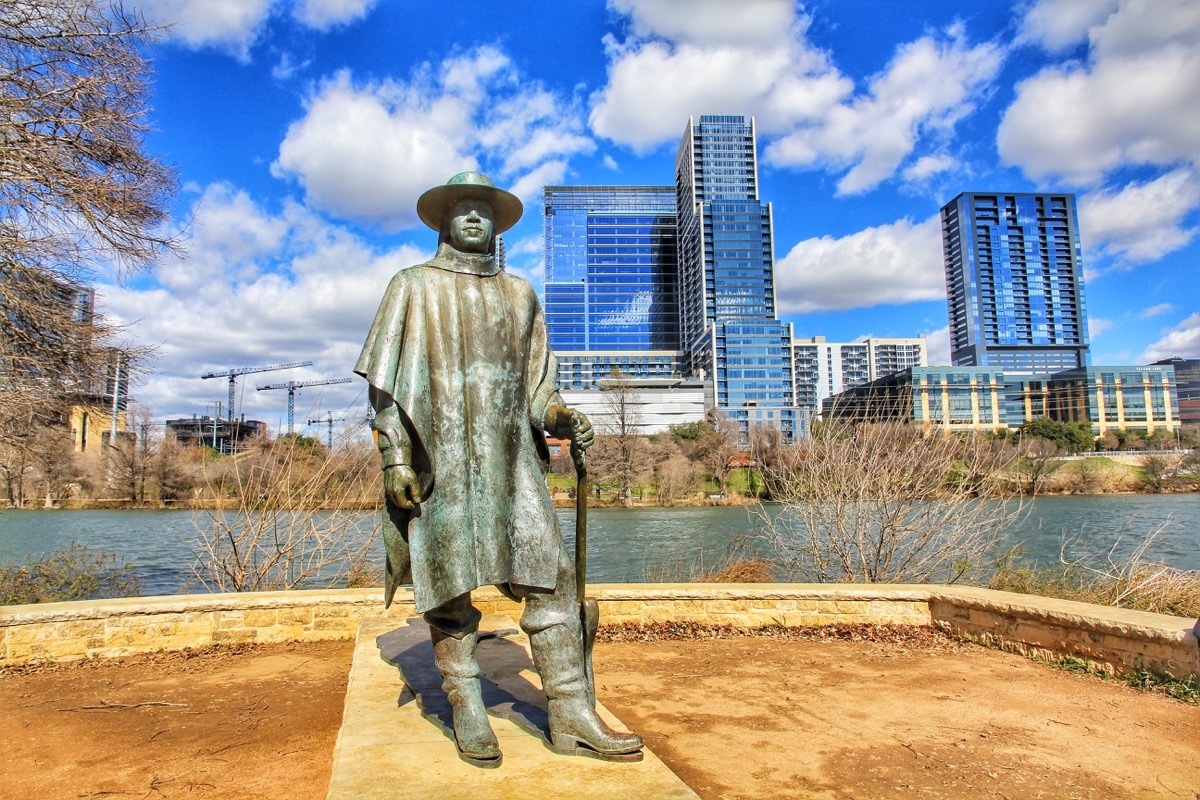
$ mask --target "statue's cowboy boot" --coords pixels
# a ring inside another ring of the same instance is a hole
[[[583,645],[577,621],[574,625],[560,623],[529,634],[533,659],[547,696],[551,749],[557,753],[589,756],[611,761],[641,761],[642,739],[635,734],[615,731],[599,718],[590,699],[583,661]]]
[[[486,707],[482,699],[478,664],[475,658],[477,631],[470,631],[461,640],[431,628],[435,662],[443,677],[443,686],[452,708],[454,734],[460,757],[468,763],[485,768],[499,767],[502,759],[498,741],[489,723]]]

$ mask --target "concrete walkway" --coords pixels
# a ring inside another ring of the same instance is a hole
[[[606,763],[595,759],[556,755],[549,750],[545,738],[546,704],[528,650],[528,640],[510,617],[488,614],[482,622],[478,658],[483,670],[483,693],[505,758],[498,769],[479,769],[459,760],[451,731],[450,711],[433,658],[427,625],[420,619],[366,619],[360,626],[347,691],[345,712],[334,755],[328,800],[490,800],[504,798],[627,800],[634,798],[697,800],[697,796],[648,750],[640,763]],[[625,728],[601,705],[597,712],[614,728]],[[416,688],[416,698],[405,684]]]

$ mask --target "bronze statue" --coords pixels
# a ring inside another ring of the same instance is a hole
[[[572,441],[580,451],[593,443],[592,427],[583,413],[565,407],[556,387],[556,366],[539,301],[528,282],[500,270],[494,258],[495,237],[515,224],[523,213],[520,201],[478,172],[464,172],[423,194],[417,206],[421,221],[441,234],[434,259],[397,273],[388,287],[354,371],[368,380],[384,474],[386,567],[385,603],[389,604],[399,583],[413,583],[416,607],[430,626],[435,656],[453,712],[454,733],[461,758],[479,766],[497,766],[502,757],[482,700],[475,651],[480,614],[471,603],[470,591],[487,583],[526,605],[521,618],[547,698],[551,746],[557,752],[624,760],[643,746],[639,736],[612,731],[595,713],[586,674],[575,577],[544,479],[545,434]]]

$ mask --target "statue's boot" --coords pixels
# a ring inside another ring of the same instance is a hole
[[[583,647],[579,624],[576,619],[573,624],[560,623],[529,633],[532,655],[548,699],[548,714],[552,749],[560,754],[584,755],[612,761],[641,761],[643,741],[637,734],[616,732],[598,717],[590,700],[583,660]]]
[[[468,763],[485,768],[494,768],[500,765],[502,756],[497,739],[489,723],[486,707],[482,699],[479,677],[480,670],[475,655],[478,631],[472,630],[459,639],[431,627],[435,662],[443,677],[443,686],[452,708],[454,734],[460,757]]]

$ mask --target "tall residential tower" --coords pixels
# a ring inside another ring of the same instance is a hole
[[[1071,194],[1023,194],[963,193],[943,207],[941,213],[949,314],[952,363],[956,366],[996,367],[1015,374],[1043,374],[1087,366],[1090,362],[1086,311],[1075,197]]]

